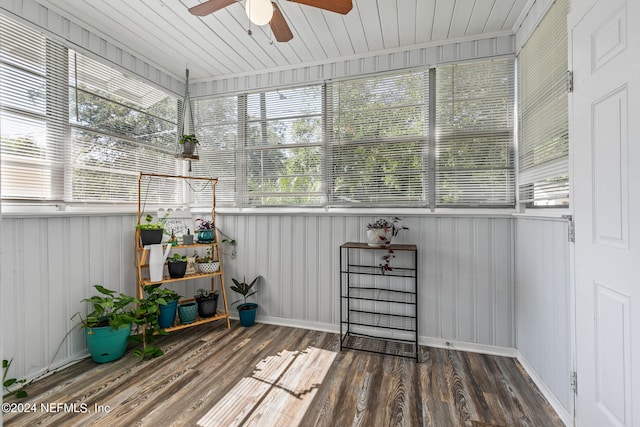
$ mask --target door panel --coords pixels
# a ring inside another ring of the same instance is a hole
[[[638,1],[598,0],[571,30],[573,69],[575,78],[570,129],[572,160],[573,207],[575,219],[575,262],[576,360],[578,384],[576,400],[576,422],[578,426],[625,426],[640,425],[640,326],[640,247],[640,109],[640,33],[638,24],[627,26],[627,17],[639,16]]]

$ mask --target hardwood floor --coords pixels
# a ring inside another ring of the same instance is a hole
[[[158,340],[166,355],[142,363],[130,352],[116,362],[100,365],[87,359],[30,385],[27,389],[29,396],[22,403],[34,405],[31,412],[3,414],[4,426],[64,425],[137,426],[248,425],[359,426],[562,426],[563,424],[515,359],[441,349],[421,347],[421,361],[353,350],[340,352],[337,334],[260,324],[247,328],[240,327],[237,321],[233,321],[229,331],[219,322],[176,332]]]

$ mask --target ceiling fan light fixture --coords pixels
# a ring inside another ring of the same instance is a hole
[[[271,21],[273,14],[273,8],[271,0],[247,0],[245,7],[247,15],[250,21],[256,25],[262,26],[267,24]]]

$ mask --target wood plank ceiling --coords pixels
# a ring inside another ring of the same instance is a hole
[[[180,80],[184,80],[184,68],[189,67],[191,82],[204,81],[225,76],[251,74],[257,71],[284,69],[306,64],[323,63],[342,58],[350,58],[432,44],[448,39],[465,40],[497,35],[512,34],[521,20],[528,0],[353,0],[353,9],[346,16],[283,0],[277,1],[294,35],[294,39],[287,43],[272,42],[269,25],[261,27],[251,25],[252,36],[248,35],[249,22],[245,13],[243,0],[202,18],[191,15],[187,9],[205,0],[36,0],[41,4],[89,30]]]

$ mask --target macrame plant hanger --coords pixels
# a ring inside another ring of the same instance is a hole
[[[189,81],[189,71],[187,68],[186,70],[185,94],[182,107],[182,114],[180,120],[180,127],[177,138],[175,152],[175,157],[181,159],[189,161],[189,171],[191,171],[191,160],[199,160],[198,147],[199,143],[195,137],[193,129],[193,115],[190,104]]]

